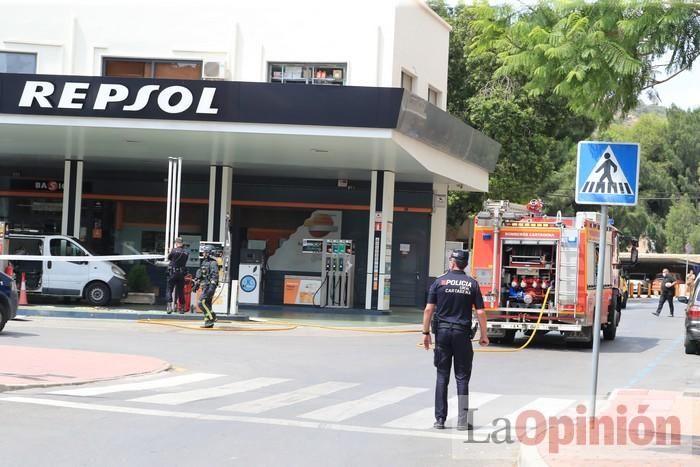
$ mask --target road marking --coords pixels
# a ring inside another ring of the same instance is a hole
[[[400,418],[396,419],[384,424],[385,427],[412,429],[426,429],[431,428],[435,420],[435,411],[434,407],[429,407]],[[500,397],[500,394],[495,394],[472,392],[469,396],[469,409],[477,409],[487,403]],[[454,413],[457,413],[458,401],[458,396],[454,396],[448,400],[448,407],[454,407]],[[448,421],[452,420],[456,417],[453,415],[448,417]]]
[[[296,420],[279,419],[247,416],[211,414],[128,407],[47,399],[23,397],[0,397],[0,402],[10,402],[94,411],[172,418],[213,421],[248,423],[277,426],[319,429],[360,433],[438,439],[464,441],[468,440],[468,435],[446,432],[406,430],[348,425]],[[475,442],[484,441],[486,438],[473,438]]]
[[[268,386],[288,381],[290,379],[280,378],[272,378],[260,377],[215,387],[197,389],[193,390],[160,394],[130,399],[130,401],[166,405],[178,405],[190,402],[221,397],[259,389]]]
[[[521,414],[526,411],[534,411],[538,414],[540,414],[546,419],[551,416],[555,416],[569,407],[577,401],[574,399],[542,398],[537,398],[509,414],[505,416],[511,423],[512,430],[518,427],[516,421]],[[528,417],[527,422],[527,426],[522,428],[530,429],[535,428],[535,422],[532,417]]]
[[[225,375],[204,373],[195,373],[185,375],[170,377],[132,383],[119,384],[106,386],[90,387],[74,389],[53,391],[49,394],[55,394],[77,396],[87,397],[120,392],[137,391],[155,389],[166,388],[223,377]]]
[[[358,386],[358,383],[333,382],[327,382],[306,387],[293,391],[262,398],[250,401],[238,403],[220,408],[219,410],[233,411],[254,414],[262,413],[271,410],[292,405],[314,399],[346,389]]]
[[[333,405],[304,414],[299,417],[304,418],[332,422],[339,422],[385,406],[397,403],[407,398],[428,390],[424,388],[406,387],[400,386],[372,394],[366,397]]]

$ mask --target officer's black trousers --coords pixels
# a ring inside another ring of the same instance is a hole
[[[447,396],[451,370],[453,359],[455,379],[457,383],[458,405],[458,424],[468,423],[468,387],[470,379],[474,354],[470,339],[470,334],[466,328],[447,325],[441,323],[437,326],[435,338],[434,363],[437,369],[437,377],[435,399],[435,419],[447,420]]]
[[[173,291],[175,296],[175,301],[179,306],[180,308],[184,308],[185,303],[184,288],[184,272],[174,271],[168,275],[166,294],[166,302],[169,303],[173,302]]]
[[[673,317],[674,311],[674,307],[673,302],[674,296],[672,293],[668,294],[662,292],[660,296],[658,305],[656,313],[659,314],[661,313],[664,304],[667,300],[670,309],[670,313]]]

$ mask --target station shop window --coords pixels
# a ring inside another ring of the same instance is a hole
[[[0,72],[5,73],[13,73],[32,74],[36,73],[37,55],[33,53],[13,52],[8,52],[0,51]]]
[[[304,84],[325,85],[344,85],[346,76],[347,65],[340,63],[333,64],[321,63],[270,63],[268,81],[274,83]]]
[[[117,58],[103,58],[103,76],[118,77],[145,78],[172,79],[177,79],[200,80],[202,77],[202,61],[178,60],[139,59]]]

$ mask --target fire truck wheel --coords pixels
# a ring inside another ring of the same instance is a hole
[[[603,336],[605,340],[614,340],[616,336],[617,323],[618,321],[617,316],[618,311],[615,311],[613,322],[607,324],[603,329]]]
[[[587,349],[591,349],[593,346],[593,341],[594,337],[599,338],[599,333],[597,333],[597,334],[593,332],[593,327],[591,326],[587,326],[589,327],[583,327],[582,331],[586,336],[589,340],[581,342],[582,347]]]
[[[504,337],[503,337],[499,339],[499,343],[508,345],[513,344],[517,330],[506,330],[505,333]]]

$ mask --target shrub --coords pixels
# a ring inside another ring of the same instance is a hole
[[[136,292],[151,292],[151,282],[146,269],[145,265],[137,265],[132,267],[127,274],[127,282],[129,291]]]

